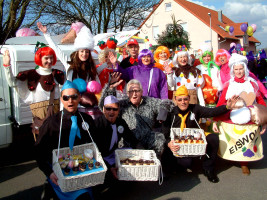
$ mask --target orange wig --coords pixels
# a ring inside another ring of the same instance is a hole
[[[52,48],[48,47],[43,47],[41,48],[40,48],[36,51],[35,56],[35,62],[38,66],[42,66],[42,57],[45,56],[52,55],[53,57],[53,61],[52,65],[55,65],[57,61],[57,58],[55,52]]]
[[[167,53],[168,59],[170,57],[170,53],[168,48],[165,46],[159,46],[156,50],[154,54],[154,59],[158,64],[159,60],[159,54],[163,51]]]

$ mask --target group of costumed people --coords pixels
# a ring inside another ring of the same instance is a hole
[[[116,174],[114,152],[119,146],[127,146],[133,148],[151,149],[155,151],[157,156],[162,162],[164,173],[168,173],[168,162],[173,159],[186,170],[192,169],[192,157],[179,156],[179,145],[174,145],[170,135],[171,128],[198,128],[198,122],[204,130],[207,142],[207,150],[203,160],[203,170],[209,181],[215,183],[219,181],[214,168],[217,155],[225,159],[240,162],[243,174],[250,174],[247,162],[259,160],[263,157],[262,143],[260,135],[264,133],[267,126],[266,105],[263,99],[267,97],[267,90],[261,82],[248,68],[248,59],[244,56],[235,53],[231,55],[227,50],[221,49],[214,55],[211,49],[203,46],[200,57],[200,65],[193,66],[193,60],[186,48],[178,48],[172,60],[169,48],[160,45],[153,54],[150,50],[144,49],[139,52],[139,45],[136,39],[129,39],[126,44],[129,55],[120,62],[114,50],[116,46],[108,47],[100,41],[101,50],[98,55],[99,62],[96,66],[92,56],[94,49],[94,39],[89,29],[81,23],[74,23],[70,29],[75,32],[74,45],[75,51],[68,57],[52,39],[46,28],[41,23],[37,23],[38,28],[44,35],[49,47],[37,47],[35,54],[35,63],[39,66],[34,69],[21,72],[14,76],[11,69],[11,61],[8,49],[4,54],[3,63],[4,69],[9,86],[14,87],[23,101],[30,105],[33,117],[32,131],[36,142],[37,151],[41,156],[37,156],[38,165],[47,177],[58,197],[65,199],[76,197],[87,192],[91,195],[91,190],[80,190],[76,193],[68,194],[62,193],[57,185],[57,179],[51,167],[51,152],[58,147],[59,130],[62,125],[61,147],[71,147],[89,142],[94,139],[110,171],[107,175],[108,182],[112,184],[112,176],[117,178]],[[64,66],[64,71],[52,69],[58,58]],[[89,124],[91,137],[89,138],[83,123]],[[124,145],[120,145],[122,137]],[[60,112],[60,105],[64,107]]]

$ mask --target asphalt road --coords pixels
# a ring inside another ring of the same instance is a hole
[[[194,160],[193,173],[178,172],[174,174],[160,186],[157,182],[122,182],[110,191],[104,199],[132,200],[143,199],[148,200],[152,199],[161,200],[185,200],[189,199],[208,200],[224,199],[229,200],[235,200],[239,199],[246,200],[262,200],[267,199],[267,163],[266,158],[250,164],[251,172],[251,176],[244,176],[241,171],[240,166],[236,163],[218,159],[216,168],[220,179],[220,183],[210,183],[202,173],[200,160]],[[38,168],[33,158],[33,144],[31,135],[15,139],[15,143],[8,148],[0,149],[0,199],[35,200],[40,198],[43,184],[45,180],[44,176]],[[267,146],[267,132],[262,136],[263,142],[263,146]],[[267,155],[267,148],[264,148],[264,154]]]

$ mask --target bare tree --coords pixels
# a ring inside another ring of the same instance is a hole
[[[35,14],[31,14],[31,7],[32,5],[30,0],[0,0],[0,31],[1,33],[0,38],[0,42],[2,45],[5,41],[7,39],[15,36],[16,32],[21,26],[23,23],[25,27],[29,27],[37,21],[40,17],[45,5],[40,6],[36,11],[35,9]]]
[[[78,21],[82,22],[95,34],[103,32],[107,32],[109,30],[120,31],[126,28],[137,28],[145,18],[148,14],[148,12],[155,4],[159,0],[153,0],[149,1],[145,0],[35,0],[36,6],[43,5],[47,6],[42,15],[42,22],[50,26],[55,27],[55,24],[63,26],[69,25],[73,22]]]

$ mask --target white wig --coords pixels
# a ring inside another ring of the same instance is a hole
[[[179,56],[181,56],[186,55],[188,58],[188,65],[192,66],[192,59],[188,52],[189,51],[178,51],[180,52],[176,53],[173,59],[173,65],[177,67],[180,67],[178,65],[178,61],[177,60]]]

